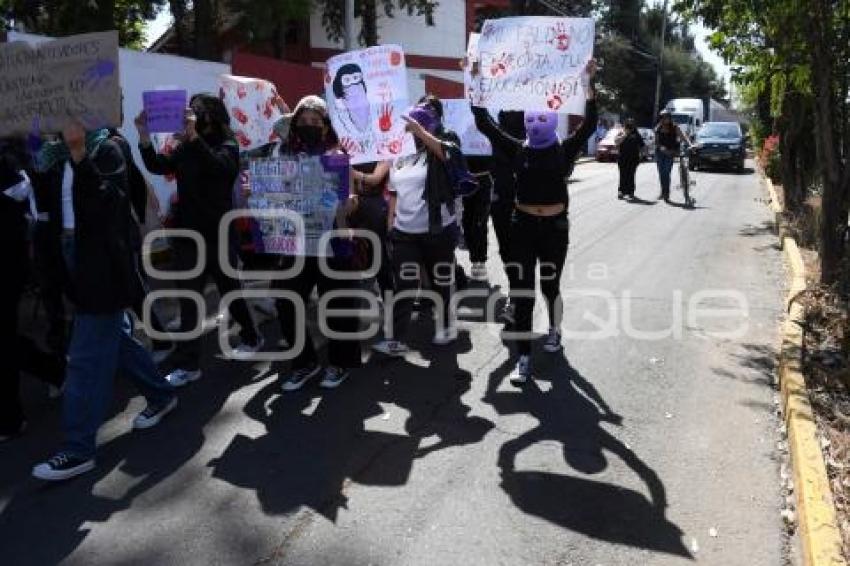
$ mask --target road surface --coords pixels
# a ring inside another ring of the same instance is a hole
[[[469,302],[459,342],[452,348],[435,348],[428,339],[431,323],[416,323],[415,351],[404,360],[372,359],[338,391],[324,392],[314,384],[295,394],[281,394],[278,365],[233,363],[210,357],[204,378],[181,392],[179,409],[156,429],[130,433],[130,421],[143,404],[126,386],[118,389],[114,415],[101,432],[97,470],[63,485],[44,485],[28,477],[32,465],[56,447],[59,406],[37,385],[27,381],[28,435],[0,448],[0,547],[5,565],[64,564],[499,565],[782,565],[786,546],[781,519],[773,377],[784,284],[783,265],[768,224],[770,216],[754,174],[697,173],[696,210],[658,203],[655,165],[643,164],[638,171],[638,204],[616,200],[616,165],[590,163],[577,166],[572,184],[571,247],[564,279],[566,343],[564,354],[547,354],[535,346],[538,381],[520,390],[506,380],[513,361],[500,339],[501,325],[480,321]],[[505,283],[491,236],[489,292],[504,293]]]

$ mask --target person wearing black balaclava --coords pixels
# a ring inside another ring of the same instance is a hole
[[[227,246],[228,258],[232,266],[235,259],[235,251],[230,241],[219,241],[219,227],[224,215],[232,209],[233,191],[239,170],[239,150],[230,126],[230,118],[224,105],[218,97],[206,94],[196,94],[191,99],[185,115],[185,129],[179,146],[169,155],[157,153],[152,144],[144,111],[136,118],[135,123],[139,133],[141,154],[146,168],[153,174],[161,175],[172,174],[176,177],[179,206],[175,216],[175,228],[194,230],[204,240],[206,249],[205,268],[200,275],[180,282],[181,289],[203,296],[204,288],[208,277],[212,277],[221,296],[240,289],[240,283],[223,272],[219,258],[219,246]],[[201,338],[180,342],[173,357],[175,369],[167,377],[169,382],[179,387],[200,378]],[[230,304],[230,313],[239,324],[242,343],[235,350],[235,358],[244,358],[260,350],[263,344],[244,299],[239,297]],[[197,246],[186,238],[172,238],[171,246],[175,253],[175,269],[179,271],[191,271],[199,262]],[[193,331],[199,324],[197,306],[192,299],[180,299],[181,332]]]

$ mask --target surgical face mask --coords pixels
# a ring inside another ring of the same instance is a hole
[[[323,128],[318,126],[298,126],[298,135],[301,140],[308,148],[313,149],[317,147],[322,143],[324,135]]]
[[[527,138],[529,147],[537,149],[551,146],[558,142],[557,131],[557,113],[553,112],[535,111],[525,111],[525,125]]]

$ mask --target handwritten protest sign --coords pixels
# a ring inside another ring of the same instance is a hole
[[[251,192],[245,207],[259,212],[252,227],[257,252],[287,255],[323,256],[328,257],[336,255],[332,245],[319,250],[319,240],[324,233],[334,228],[338,206],[349,197],[349,163],[348,156],[340,154],[316,156],[303,155],[277,158],[250,160],[249,173]],[[269,217],[271,211],[289,211],[297,214],[304,222],[297,222],[287,216]]]
[[[476,88],[477,82],[473,77],[472,70],[473,66],[479,63],[479,48],[480,34],[476,33],[470,33],[467,46],[466,57],[464,61],[464,74],[465,98],[475,100],[477,99]]]
[[[405,133],[405,123],[401,117],[409,107],[406,68],[404,54],[399,45],[383,45],[345,53],[328,59],[325,86],[331,119],[335,130],[354,164],[384,160],[415,153],[413,138]]]
[[[272,127],[282,116],[281,106],[282,102],[274,85],[267,80],[227,75],[222,75],[219,80],[219,93],[232,119],[231,124],[242,151],[254,149],[277,139]]]
[[[593,52],[594,34],[594,21],[586,18],[520,17],[488,20],[484,23],[479,43],[480,69],[475,87],[476,103],[491,108],[515,110],[553,110],[560,113],[583,114],[585,99],[580,77]]]
[[[121,95],[119,83],[118,32],[112,31],[72,36],[31,46],[24,42],[0,43],[0,136],[25,133],[42,133],[57,132],[72,121],[78,120],[88,128],[119,126],[121,122]]]
[[[184,117],[188,102],[187,90],[156,90],[142,92],[143,104],[147,117],[148,131],[152,133],[170,133],[179,132],[184,129]]]
[[[468,100],[458,99],[443,99],[444,119],[444,124],[447,129],[453,131],[460,137],[462,152],[466,155],[486,156],[493,154],[490,142],[476,127]]]

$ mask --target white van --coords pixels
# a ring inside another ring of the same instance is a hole
[[[692,139],[704,122],[705,114],[704,116],[705,109],[703,101],[697,98],[681,98],[670,100],[664,108],[671,112],[673,120],[678,124],[681,130]]]

